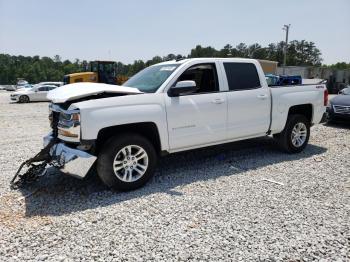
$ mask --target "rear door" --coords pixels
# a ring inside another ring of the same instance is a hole
[[[191,94],[181,95],[178,97],[170,97],[165,93],[165,99],[168,125],[169,145],[171,150],[176,150],[204,145],[217,142],[226,139],[227,104],[226,93],[221,91],[222,83],[219,81],[217,67],[220,65],[214,63],[206,63],[196,64],[189,67],[179,76],[174,84],[179,81],[192,80],[196,82],[197,87],[197,91]]]
[[[223,61],[221,65],[226,84],[229,91],[227,93],[228,108],[227,137],[229,140],[233,139],[263,135],[268,131],[270,120],[270,114],[271,98],[268,86],[262,86],[257,69],[255,64],[250,62],[227,62]]]

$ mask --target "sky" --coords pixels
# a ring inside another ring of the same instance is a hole
[[[31,56],[35,55],[52,57],[58,54],[64,59],[109,60],[131,63],[138,59],[147,60],[157,55],[164,56],[170,53],[186,55],[197,45],[212,46],[218,50],[228,43],[235,46],[241,42],[248,44],[258,43],[264,46],[284,40],[286,32],[282,30],[283,24],[291,24],[289,39],[313,41],[322,53],[323,63],[330,64],[343,61],[350,63],[350,0],[246,0],[242,1],[222,0],[98,0],[0,0],[0,53]]]

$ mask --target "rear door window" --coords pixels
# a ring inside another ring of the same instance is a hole
[[[259,76],[255,65],[251,63],[223,63],[224,65],[225,70],[229,87],[229,90],[237,90],[235,91],[244,90],[255,89],[261,87]]]

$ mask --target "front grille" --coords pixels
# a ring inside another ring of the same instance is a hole
[[[334,112],[340,114],[350,114],[350,106],[334,105],[333,106]]]

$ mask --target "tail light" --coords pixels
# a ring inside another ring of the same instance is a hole
[[[324,94],[324,106],[327,106],[328,104],[328,91],[329,90],[325,89]]]

